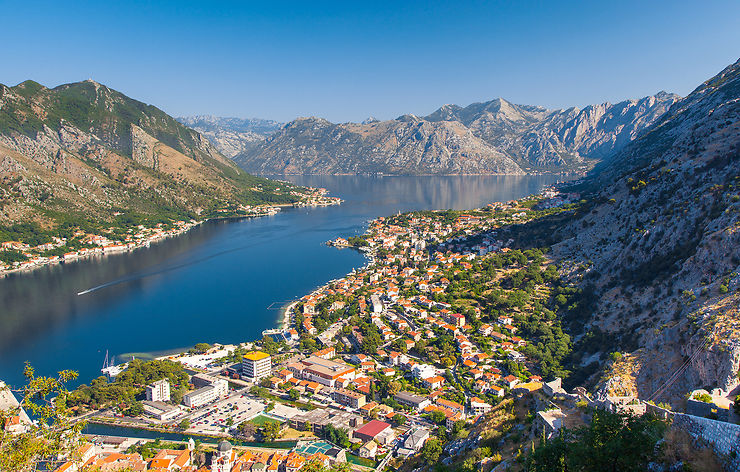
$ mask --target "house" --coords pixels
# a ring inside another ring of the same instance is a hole
[[[366,398],[364,394],[348,390],[341,388],[337,388],[332,392],[332,396],[333,400],[342,405],[348,406],[356,410],[366,404]]]
[[[472,397],[470,400],[470,409],[473,414],[478,415],[487,413],[493,407],[481,399],[477,397]]]
[[[435,389],[440,388],[444,385],[445,381],[443,377],[436,375],[437,376],[430,377],[423,379],[423,384],[426,388]]]
[[[419,451],[423,445],[430,436],[430,430],[423,428],[417,428],[412,430],[404,442],[404,448],[409,449],[413,451]]]
[[[169,464],[169,470],[175,470],[182,469],[191,465],[191,451],[187,449],[181,450],[161,449],[153,458],[153,460],[167,461]]]
[[[458,403],[441,398],[438,398],[436,402],[438,406],[445,408],[464,414],[464,410],[465,410],[464,406]]]
[[[377,451],[377,443],[374,441],[368,441],[360,447],[359,452],[359,457],[370,459],[374,459],[376,455]]]
[[[454,427],[454,424],[463,419],[463,415],[461,412],[455,411],[453,415],[447,417],[445,424],[446,428],[451,429]]]
[[[360,364],[367,361],[371,361],[372,359],[368,356],[364,354],[353,354],[350,358],[350,362],[354,364]]]
[[[368,418],[371,416],[371,412],[380,405],[376,402],[372,401],[372,402],[367,403],[361,407],[360,408],[360,412],[364,417]]]
[[[291,370],[284,369],[278,373],[278,377],[284,382],[288,381],[294,377],[293,372],[289,371]]]
[[[437,371],[434,367],[428,364],[418,364],[412,367],[412,375],[418,379],[422,379],[435,376]]]
[[[335,348],[332,346],[312,353],[313,356],[318,357],[324,359],[331,359],[335,357],[336,357],[336,353]]]
[[[493,332],[493,328],[491,325],[487,324],[482,324],[479,328],[479,333],[485,336],[489,336]]]
[[[465,324],[465,319],[464,315],[456,313],[454,313],[449,315],[448,319],[449,319],[450,323],[457,327],[463,327]]]
[[[519,384],[519,379],[517,378],[512,375],[508,375],[503,379],[505,383],[509,388],[513,388],[518,382]]]
[[[513,350],[511,350],[507,352],[507,357],[512,360],[516,362],[522,362],[526,361],[526,357],[522,354],[517,351]]]

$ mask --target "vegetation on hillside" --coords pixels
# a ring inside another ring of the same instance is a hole
[[[67,402],[68,406],[96,409],[113,406],[125,413],[134,416],[141,413],[141,406],[140,402],[144,397],[145,386],[160,379],[167,379],[171,386],[171,401],[177,405],[188,388],[188,376],[181,364],[163,360],[144,361],[136,359],[129,362],[128,368],[118,375],[113,381],[109,381],[104,375],[95,379],[88,385],[82,385],[70,393]]]

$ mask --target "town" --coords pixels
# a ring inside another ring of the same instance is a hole
[[[216,219],[257,217],[275,215],[281,210],[281,205],[252,205],[232,204],[225,207],[216,209],[209,215],[204,215],[197,219],[139,224],[134,217],[118,212],[112,213],[118,224],[113,226],[91,230],[75,229],[67,235],[44,234],[31,239],[39,239],[38,245],[20,241],[5,241],[0,244],[0,277],[16,271],[30,270],[50,264],[62,263],[90,257],[100,257],[135,250],[172,237],[178,236],[207,221]],[[326,195],[328,190],[321,188],[307,188],[290,191],[290,195],[298,200],[291,205],[296,207],[311,206],[328,206],[341,204],[341,198]],[[19,231],[35,231],[35,228],[24,228]],[[251,190],[261,191],[260,187]]]
[[[456,464],[464,458],[473,470],[505,470],[521,456],[520,444],[528,438],[553,438],[562,427],[574,428],[587,422],[589,408],[640,415],[649,410],[659,416],[671,415],[670,406],[647,403],[624,391],[595,396],[580,387],[569,392],[563,387],[564,362],[572,343],[554,314],[562,317],[580,294],[568,289],[544,251],[513,249],[505,228],[548,214],[571,211],[579,206],[578,196],[549,190],[540,195],[469,211],[424,211],[373,220],[364,235],[335,239],[331,245],[362,249],[370,260],[366,266],[321,287],[285,308],[285,323],[278,329],[266,331],[262,340],[234,345],[197,345],[192,351],[153,361],[178,366],[167,372],[154,365],[159,378],[144,387],[141,401],[101,401],[97,389],[118,383],[130,371],[146,379],[145,364],[138,360],[105,372],[109,377],[71,397],[80,417],[95,423],[180,433],[184,440],[156,450],[142,449],[148,440],[95,435],[57,471],[77,471],[86,466],[108,470],[166,470],[227,472],[253,470],[297,471],[310,464],[344,470],[414,469],[432,463]],[[686,412],[729,420],[733,408],[720,391],[691,392]],[[184,437],[210,438],[217,443],[206,458],[203,447]],[[24,422],[20,414],[15,421],[21,430]]]

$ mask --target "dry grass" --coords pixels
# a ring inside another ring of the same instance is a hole
[[[620,360],[614,362],[606,369],[602,378],[602,382],[607,380],[611,381],[609,388],[608,394],[614,396],[638,396],[636,376],[641,367],[641,363],[638,355],[632,353],[630,354],[624,354]]]
[[[686,432],[677,428],[670,428],[664,436],[665,442],[663,446],[663,456],[666,463],[671,464],[682,462],[690,467],[690,470],[696,472],[712,472],[722,470],[722,466],[718,458],[710,447],[698,447],[692,437]]]

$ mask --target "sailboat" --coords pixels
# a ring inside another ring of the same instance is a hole
[[[109,357],[109,353],[106,349],[106,354],[101,372],[105,374],[111,380],[127,368],[127,363],[118,365],[114,364],[115,356]]]

